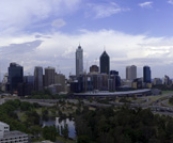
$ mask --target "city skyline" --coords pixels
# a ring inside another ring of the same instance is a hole
[[[24,72],[33,74],[35,65],[45,67],[52,66],[56,68],[56,71],[63,73],[68,77],[69,73],[75,74],[75,51],[78,44],[80,43],[84,51],[84,70],[88,71],[90,66],[94,64],[99,65],[99,56],[105,49],[110,57],[110,70],[115,70],[119,71],[121,77],[125,79],[125,69],[127,65],[136,65],[138,68],[138,77],[142,77],[142,69],[144,65],[150,66],[152,71],[152,78],[157,77],[164,77],[165,74],[173,78],[173,52],[172,48],[173,38],[172,20],[173,2],[172,0],[161,0],[156,2],[153,0],[148,1],[128,0],[121,1],[117,0],[103,0],[99,1],[93,0],[71,0],[70,2],[67,0],[59,0],[55,1],[51,0],[31,0],[29,1],[15,0],[0,1],[0,12],[1,16],[0,21],[0,63],[1,79],[7,71],[8,63],[15,62],[23,66],[24,66]]]

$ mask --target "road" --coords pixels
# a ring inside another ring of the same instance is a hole
[[[169,104],[168,103],[169,98],[173,96],[173,94],[166,94],[168,95],[159,96],[157,99],[157,97],[152,100],[148,100],[149,97],[141,97],[145,99],[140,103],[131,102],[129,105],[129,107],[133,108],[140,107],[144,109],[150,108],[152,112],[156,114],[157,113],[161,114],[161,113],[165,115],[173,116],[173,106],[172,106]],[[19,100],[32,103],[37,103],[41,105],[41,106],[45,106],[50,107],[56,105],[59,100],[60,99],[19,99]],[[110,102],[110,104],[106,104],[95,102],[97,101],[89,102],[88,100],[84,99],[81,101],[83,101],[85,105],[97,107],[109,107],[113,105],[113,106],[117,106],[117,107],[125,105],[123,104],[125,103],[117,102]],[[77,99],[66,99],[66,101],[71,103],[76,104],[79,102]],[[3,98],[5,99],[0,99],[0,103],[2,104],[6,101],[8,100],[12,100],[14,98]]]

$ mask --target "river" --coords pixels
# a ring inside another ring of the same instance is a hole
[[[42,124],[43,127],[48,126],[54,126],[58,128],[59,125],[59,129],[62,125],[63,127],[65,123],[68,125],[69,135],[68,133],[69,138],[75,139],[76,138],[76,134],[74,122],[73,120],[69,120],[68,118],[65,120],[61,120],[63,121],[59,122],[59,117],[56,117],[55,120],[51,120],[51,119],[47,121],[43,121]]]

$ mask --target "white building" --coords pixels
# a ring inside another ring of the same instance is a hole
[[[0,123],[0,143],[28,143],[28,135],[19,131],[10,131],[10,128],[8,124],[1,122]]]
[[[132,66],[127,66],[126,69],[126,80],[133,80],[137,78],[137,67],[134,65],[130,65]]]
[[[77,51],[76,49],[76,76],[78,76],[83,73],[83,50],[79,44]]]

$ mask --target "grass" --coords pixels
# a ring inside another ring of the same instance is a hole
[[[26,116],[24,112],[18,112],[17,114],[19,119],[21,122],[25,122],[26,120]]]
[[[173,95],[173,90],[164,90],[166,91],[162,91],[162,95],[168,94],[172,93]]]
[[[74,140],[66,139],[66,141],[63,137],[59,136],[58,135],[57,140],[63,143],[76,143],[76,141]]]

